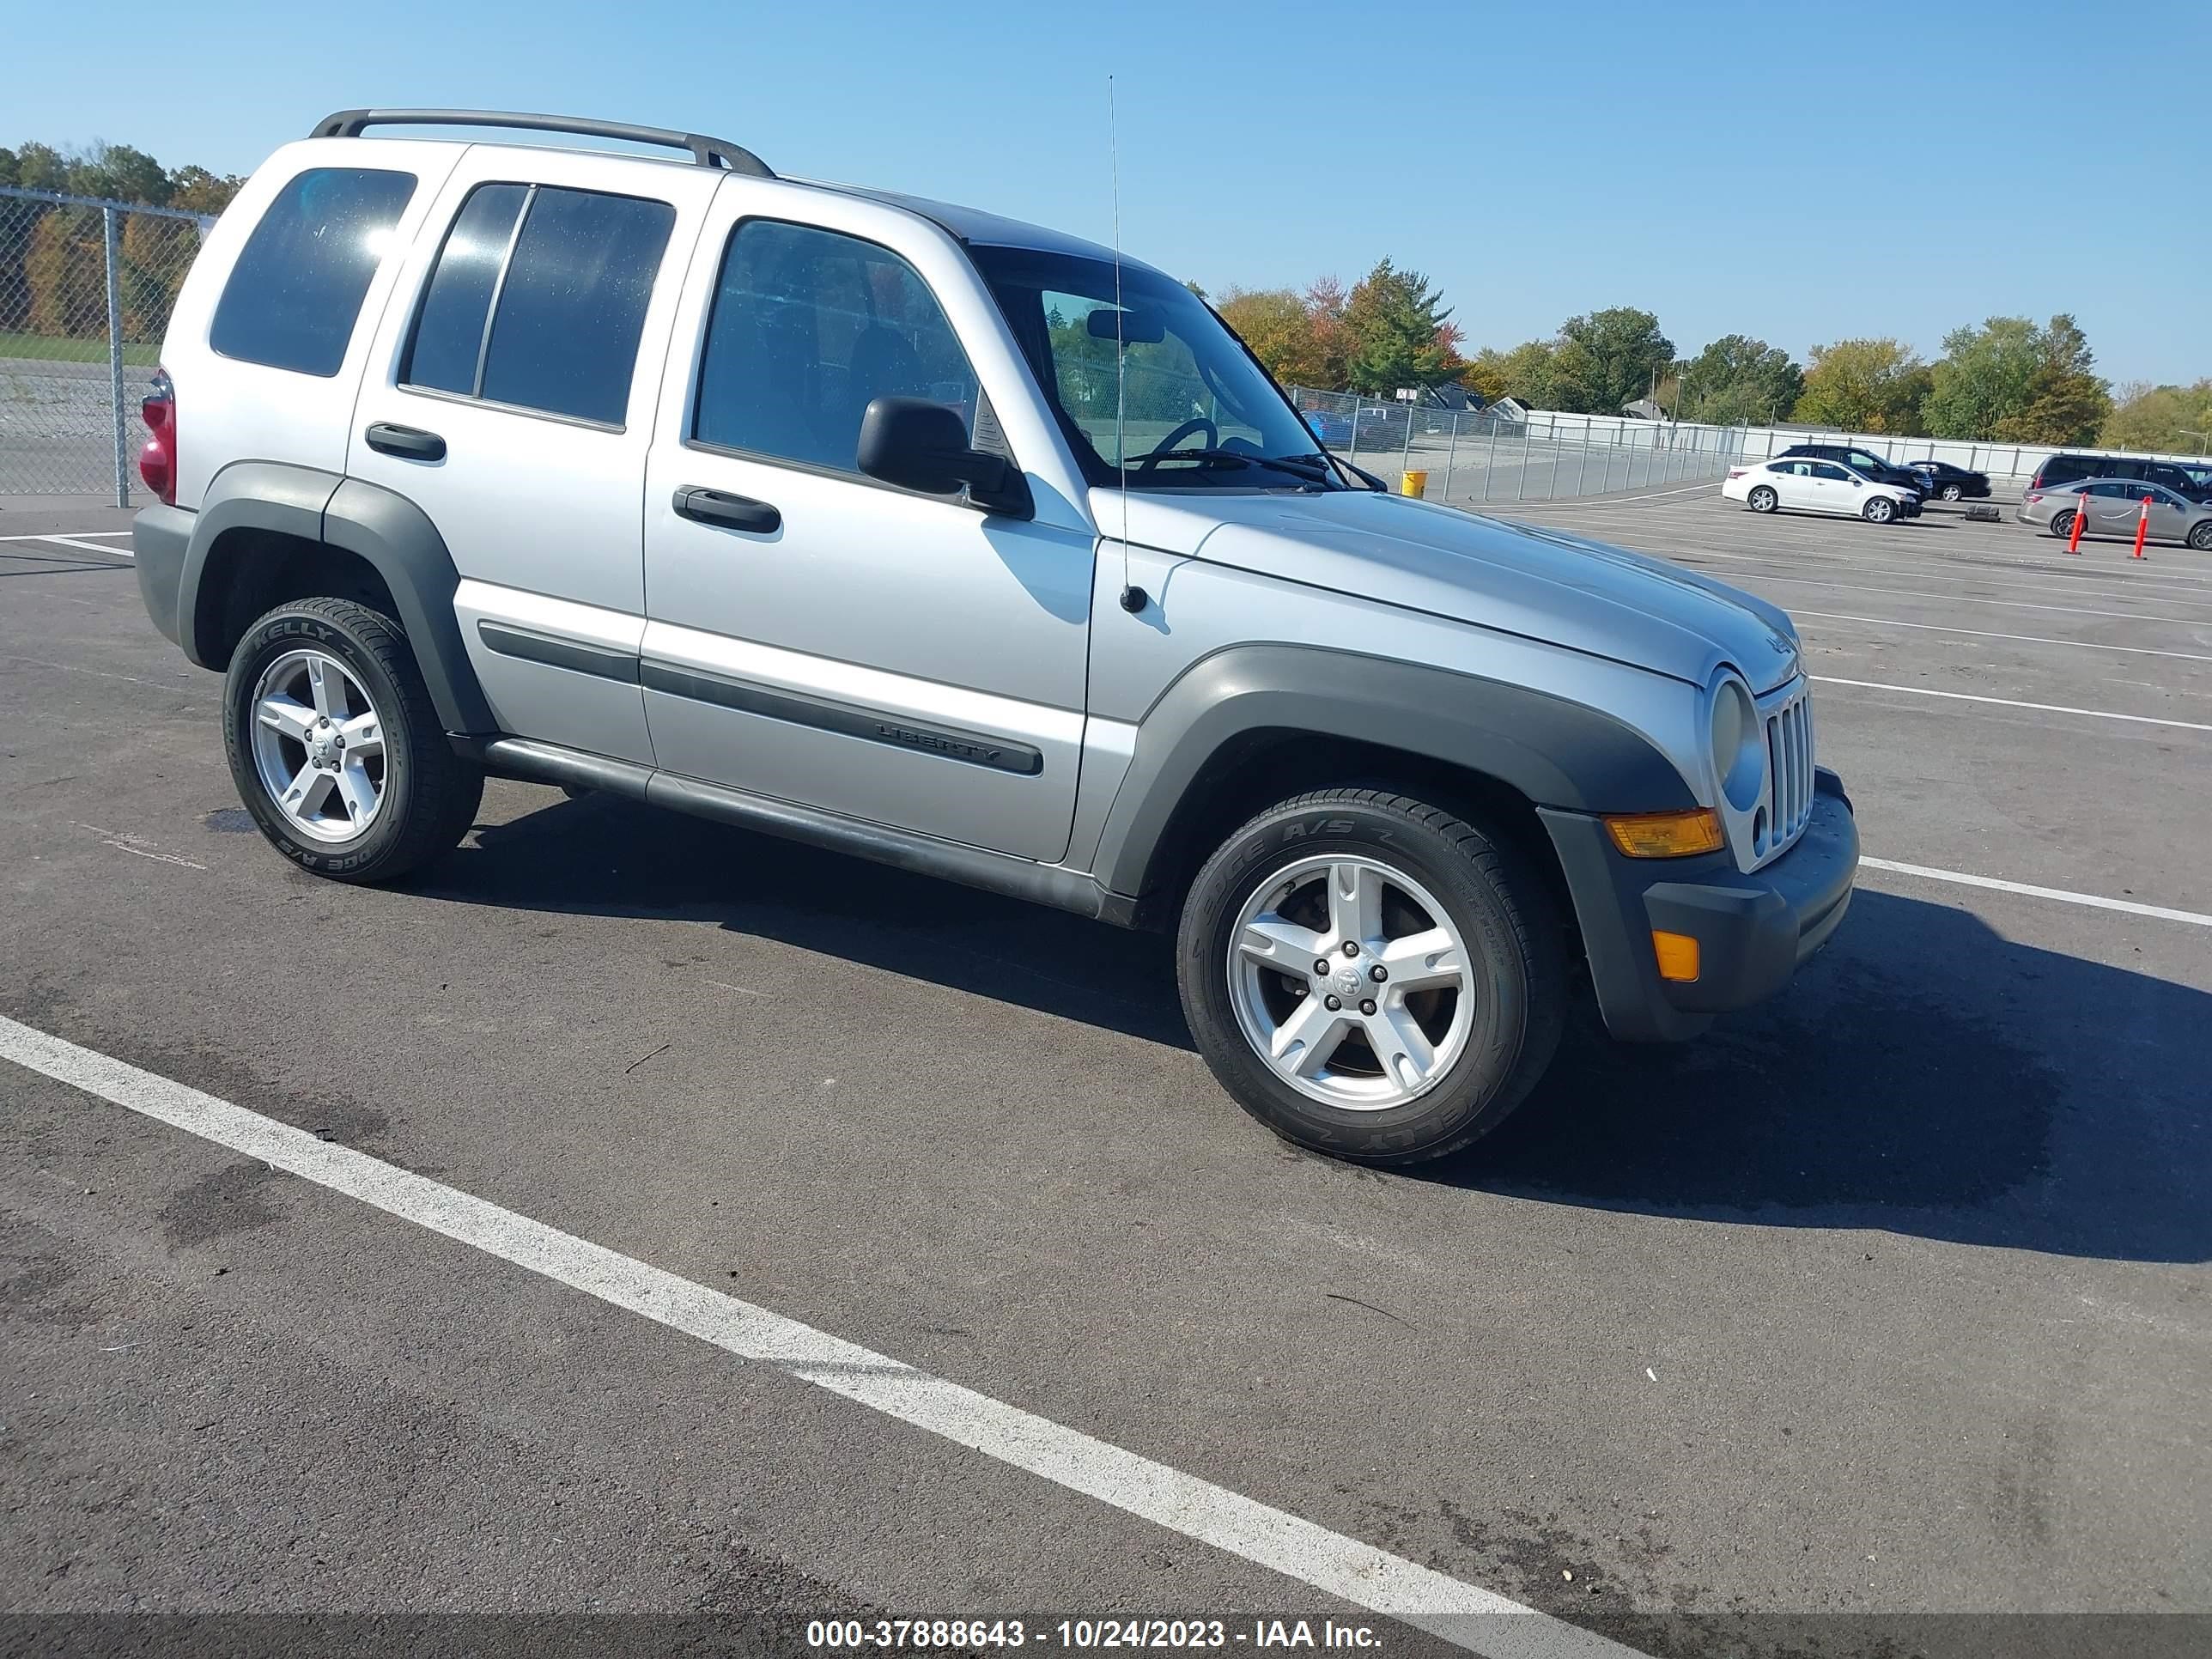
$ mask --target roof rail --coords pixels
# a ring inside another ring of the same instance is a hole
[[[472,109],[356,109],[332,113],[313,128],[310,137],[359,137],[370,126],[400,125],[471,126],[520,129],[613,139],[687,150],[698,164],[767,179],[776,176],[756,155],[741,146],[702,135],[620,123],[533,113]]]

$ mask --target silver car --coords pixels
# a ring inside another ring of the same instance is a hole
[[[2061,538],[2071,538],[2076,515],[2086,514],[2085,538],[2134,540],[2148,500],[2148,540],[2185,544],[2200,550],[2212,550],[2212,506],[2187,500],[2161,485],[2139,479],[2088,479],[2057,489],[2030,489],[2016,511],[2017,519]]]

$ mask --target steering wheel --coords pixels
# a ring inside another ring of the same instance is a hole
[[[1218,429],[1212,421],[1197,416],[1179,425],[1152,451],[1139,458],[1137,463],[1137,471],[1150,473],[1162,459],[1169,458],[1181,441],[1195,433],[1202,432],[1206,436],[1207,448],[1218,447],[1219,444]]]

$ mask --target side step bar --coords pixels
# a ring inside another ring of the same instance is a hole
[[[1036,902],[1125,927],[1138,926],[1137,901],[1109,890],[1089,875],[669,773],[642,765],[524,738],[499,738],[476,750],[488,769],[499,775],[536,781],[600,790],[745,829]]]

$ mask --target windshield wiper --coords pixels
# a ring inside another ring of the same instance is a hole
[[[1188,460],[1212,465],[1268,467],[1309,482],[1321,483],[1328,480],[1327,460],[1318,455],[1268,458],[1238,450],[1208,447],[1200,447],[1154,453],[1137,459],[1136,466],[1148,471],[1162,462]]]

